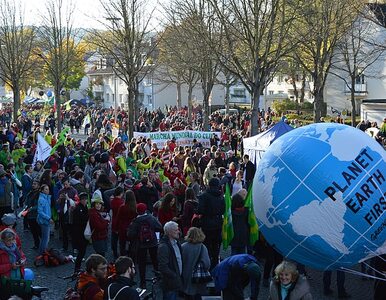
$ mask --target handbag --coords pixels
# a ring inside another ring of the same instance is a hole
[[[191,279],[192,283],[207,283],[213,280],[211,275],[208,269],[205,268],[204,264],[201,259],[202,252],[202,248],[203,246],[201,245],[199,257],[197,262],[193,270],[192,277]]]
[[[87,241],[92,242],[92,235],[93,231],[91,229],[90,222],[88,221],[85,228],[84,233],[84,237]]]

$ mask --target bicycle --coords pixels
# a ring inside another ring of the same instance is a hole
[[[151,282],[151,292],[150,290],[147,294],[146,291],[148,290],[144,289],[144,290],[139,289],[143,292],[141,294],[139,293],[142,300],[148,300],[150,299],[155,300],[159,300],[163,298],[162,294],[162,290],[158,287],[160,286],[158,285],[162,277],[160,272],[158,271],[153,270],[153,272],[155,275],[154,277],[144,279],[148,282]],[[138,288],[137,291],[138,293]]]

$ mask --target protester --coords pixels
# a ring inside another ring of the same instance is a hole
[[[23,278],[24,271],[24,267],[26,260],[25,256],[22,250],[17,246],[16,241],[16,234],[11,228],[7,228],[0,232],[0,276],[4,276],[13,279],[19,279]]]
[[[49,195],[49,185],[43,184],[40,188],[40,192],[38,201],[37,218],[37,222],[40,226],[41,234],[41,238],[39,248],[39,253],[42,254],[45,252],[48,246],[50,237],[50,225],[55,223],[51,217],[51,195]]]
[[[116,275],[107,288],[104,292],[105,296],[105,299],[124,300],[140,300],[137,290],[131,287],[135,285],[135,283],[133,280],[135,273],[135,267],[133,262],[131,258],[122,256],[115,261],[115,267]]]
[[[192,283],[192,273],[198,262],[202,262],[205,269],[208,270],[210,266],[210,260],[207,249],[203,243],[205,236],[201,229],[195,227],[191,227],[188,231],[185,237],[185,242],[182,246],[182,251],[183,271],[182,275],[183,279],[183,288],[182,290],[185,294],[185,300],[194,300],[201,299],[201,295],[207,294],[206,283]]]
[[[258,299],[261,274],[261,269],[255,257],[247,254],[241,254],[237,255],[231,256],[222,261],[214,268],[212,273],[214,277],[215,286],[217,290],[222,291],[224,300],[244,300],[244,290],[250,282],[251,292],[250,300],[256,300]]]
[[[140,283],[141,288],[146,288],[146,283],[145,279],[146,271],[146,261],[147,253],[149,253],[152,263],[154,271],[158,269],[158,263],[157,254],[158,244],[156,232],[162,232],[162,226],[158,220],[150,214],[147,213],[147,206],[143,203],[138,203],[137,206],[137,216],[128,227],[127,236],[130,242],[133,251],[135,251],[135,258],[138,263],[139,267]]]
[[[182,290],[183,284],[182,274],[183,266],[182,251],[181,246],[178,240],[180,236],[178,224],[173,221],[169,221],[164,226],[164,235],[161,239],[158,249],[158,264],[159,270],[162,276],[161,286],[163,293],[163,300],[177,300],[178,291]]]
[[[98,254],[92,254],[87,258],[86,263],[86,271],[80,274],[78,279],[77,288],[81,295],[81,299],[94,300],[104,300],[104,291],[102,287],[107,274],[107,263],[106,259],[102,256]]]
[[[288,261],[284,261],[275,268],[275,276],[271,282],[270,289],[270,299],[273,300],[291,299],[296,300],[311,300],[313,299],[311,294],[309,285],[305,277],[299,275],[295,264]]]
[[[104,211],[103,206],[104,200],[103,202],[102,198],[96,195],[91,201],[91,208],[88,213],[90,226],[92,233],[92,244],[95,251],[98,254],[105,256],[107,249],[108,227],[110,222],[110,218],[109,214]]]
[[[89,219],[87,206],[88,196],[86,193],[81,193],[79,196],[79,202],[76,206],[73,211],[72,236],[72,240],[73,248],[77,250],[77,253],[75,263],[75,272],[80,271],[82,261],[85,256],[87,247],[89,243],[84,237],[84,233],[87,223]]]

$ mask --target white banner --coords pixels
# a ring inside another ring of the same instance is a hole
[[[50,151],[51,153],[52,148],[40,134],[37,134],[38,139],[37,143],[37,147],[35,153],[32,166],[33,165],[34,167],[36,163],[38,161],[43,161],[50,156]]]
[[[214,133],[217,135],[220,140],[221,136],[221,132],[209,132],[186,130],[182,131],[168,131],[160,132],[162,131],[154,132],[145,132],[147,133],[139,132],[134,132],[133,134],[134,138],[142,137],[151,138],[152,143],[156,143],[158,148],[163,148],[166,142],[170,141],[174,136],[177,146],[193,146],[193,139],[195,139],[199,142],[206,148],[210,148],[210,139]]]

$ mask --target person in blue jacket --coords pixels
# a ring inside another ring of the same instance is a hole
[[[37,223],[40,225],[41,231],[41,238],[39,248],[39,253],[42,254],[45,252],[48,246],[50,235],[50,224],[53,224],[54,222],[51,217],[51,195],[49,195],[50,191],[48,185],[43,184],[40,189],[40,193],[38,201]]]
[[[255,257],[247,254],[240,254],[238,255],[230,256],[224,260],[213,269],[212,274],[214,279],[215,287],[218,291],[223,291],[223,300],[244,300],[244,289],[250,282],[251,286],[251,300],[257,300],[259,292],[259,288],[261,276],[261,269]]]

